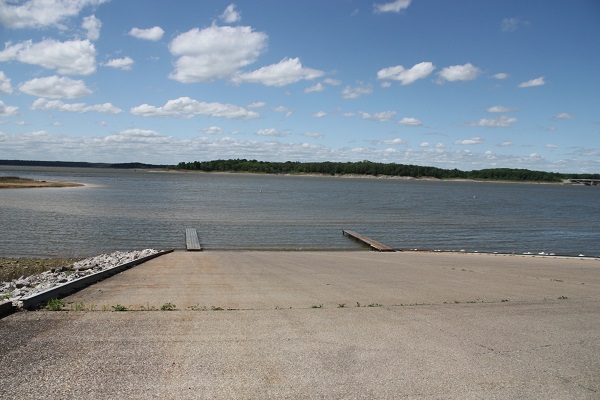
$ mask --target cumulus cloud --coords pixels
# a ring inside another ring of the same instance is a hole
[[[0,93],[7,94],[11,94],[13,91],[11,84],[11,79],[6,76],[3,71],[0,71]]]
[[[400,145],[405,144],[405,141],[403,139],[399,138],[394,138],[394,139],[383,141],[382,143],[386,145]]]
[[[135,144],[140,144],[155,145],[160,144],[162,145],[169,144],[171,138],[165,136],[156,131],[136,128],[121,131],[117,134],[113,134],[105,137],[101,142],[109,144],[115,144],[118,146],[128,143]],[[96,144],[100,144],[98,140],[96,140]]]
[[[8,106],[3,103],[5,102],[0,101],[0,116],[15,116],[19,115],[18,111],[18,107],[14,106]]]
[[[570,119],[575,118],[575,116],[574,114],[566,113],[560,113],[556,115],[555,114],[554,119]]]
[[[287,107],[283,106],[278,106],[274,108],[273,109],[273,110],[279,113],[285,114],[286,117],[288,117],[292,115],[293,113],[293,111]]]
[[[325,83],[330,85],[333,86],[337,86],[341,85],[341,81],[335,79],[329,78],[327,78],[323,80]]]
[[[0,23],[5,26],[11,28],[36,28],[54,26],[62,28],[61,22],[66,19],[78,15],[85,7],[99,5],[109,0],[29,0],[12,6],[12,1],[7,2],[3,1],[0,10]]]
[[[518,87],[523,88],[530,87],[541,86],[545,85],[545,82],[544,77],[540,77],[533,79],[519,84]]]
[[[403,117],[399,122],[400,124],[412,126],[420,126],[422,125],[422,121],[418,120],[420,119],[409,117]]]
[[[155,116],[176,116],[191,117],[195,115],[201,115],[220,118],[235,119],[251,119],[260,117],[258,113],[232,104],[200,102],[194,99],[187,97],[181,97],[177,99],[167,101],[164,106],[160,107],[153,106],[146,104],[131,108],[131,114],[148,117]]]
[[[233,77],[233,81],[237,83],[246,82],[261,83],[268,86],[282,86],[297,82],[301,80],[311,80],[323,76],[325,72],[314,69],[303,67],[298,57],[291,59],[287,58],[278,63],[266,66],[254,71],[245,73],[240,73]]]
[[[501,22],[501,30],[504,32],[509,32],[516,31],[520,25],[521,26],[530,24],[528,23],[530,22],[522,20],[519,18],[511,17],[513,18],[504,18]]]
[[[483,143],[483,140],[479,137],[473,137],[473,138],[461,140],[457,140],[455,143],[455,144],[464,145],[470,145]]]
[[[501,147],[510,147],[514,144],[510,141],[505,141],[500,143],[496,146]]]
[[[129,57],[126,57],[122,58],[114,59],[110,60],[104,64],[105,66],[124,70],[131,70],[132,67],[134,63],[133,59]]]
[[[288,135],[288,133],[286,132],[281,131],[275,128],[268,128],[264,129],[261,129],[256,132],[256,135],[261,136],[266,136],[283,137]]]
[[[82,24],[82,28],[87,31],[86,38],[91,41],[99,40],[102,22],[93,15],[84,18]]]
[[[235,4],[230,4],[220,16],[219,18],[225,22],[230,24],[232,23],[239,22],[241,19],[241,14],[237,11],[235,9]]]
[[[467,81],[476,79],[480,74],[481,70],[470,63],[462,65],[457,65],[451,66],[444,68],[438,73],[439,77],[439,83],[442,83],[444,81]]]
[[[135,27],[129,31],[129,35],[139,39],[145,40],[156,41],[160,40],[163,36],[165,32],[160,26],[154,26],[154,27],[146,29],[139,28]]]
[[[489,127],[509,127],[518,120],[514,117],[502,116],[498,118],[488,119],[483,118],[478,121],[466,123],[465,126]]]
[[[327,113],[323,111],[318,111],[320,112],[313,113],[312,116],[316,118],[321,118],[326,116],[327,114]]]
[[[500,80],[503,80],[508,78],[510,76],[506,73],[498,73],[494,75],[493,74],[493,78]]]
[[[65,98],[72,99],[89,95],[93,92],[88,88],[87,88],[82,80],[75,80],[65,77],[58,77],[57,75],[43,78],[35,78],[20,85],[19,90],[24,93],[39,97],[50,98],[54,99]]]
[[[123,112],[124,111],[110,103],[107,103],[89,106],[84,103],[65,103],[59,100],[49,100],[41,98],[36,100],[35,100],[31,107],[32,110],[56,111],[67,112],[85,113],[94,111],[99,113],[116,114]]]
[[[307,88],[304,91],[304,93],[320,92],[324,90],[325,90],[325,86],[321,83],[317,83],[317,84]]]
[[[342,97],[345,99],[356,99],[364,95],[372,94],[373,90],[370,84],[366,85],[359,82],[358,86],[353,87],[351,86],[346,86],[342,91]]]
[[[96,69],[96,50],[93,44],[88,40],[79,40],[60,42],[50,39],[46,39],[38,43],[34,43],[30,40],[13,44],[7,43],[4,50],[0,52],[0,61],[6,61],[15,60],[24,63],[41,66],[50,69],[54,69],[61,74],[71,74],[88,75],[94,73]]]
[[[221,127],[215,126],[210,126],[212,127],[203,128],[202,131],[207,134],[210,135],[222,134],[223,133],[223,129]]]
[[[264,102],[253,102],[246,107],[249,108],[253,109],[257,108],[262,108],[266,106],[266,103]]]
[[[407,85],[412,83],[419,79],[422,79],[428,76],[434,71],[435,67],[431,62],[421,62],[408,69],[406,69],[401,65],[385,68],[377,72],[377,79],[382,80],[386,79],[400,81],[402,85]]]
[[[372,114],[365,112],[359,111],[360,116],[364,119],[370,120],[374,120],[380,122],[386,122],[390,120],[397,113],[394,111],[387,111],[379,112]]]
[[[268,38],[266,34],[259,32],[254,32],[251,27],[245,26],[232,27],[228,26],[221,27],[213,26],[203,29],[195,28],[179,35],[169,44],[170,53],[177,58],[175,62],[175,70],[170,74],[169,78],[184,83],[188,83],[232,78],[237,73],[239,69],[255,62],[258,57],[266,47]]]
[[[302,136],[311,138],[316,139],[323,139],[324,137],[324,135],[319,133],[309,132],[305,132],[307,133],[302,134]]]
[[[391,2],[385,3],[378,3],[374,4],[374,12],[379,13],[383,13],[390,12],[399,13],[400,11],[409,7],[411,3],[411,0],[396,0]]]
[[[508,107],[500,105],[496,105],[498,106],[492,106],[487,108],[486,111],[492,113],[501,113],[512,112],[516,110],[516,109],[512,107]]]

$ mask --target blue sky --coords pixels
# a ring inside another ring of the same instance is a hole
[[[0,159],[165,163],[226,158],[244,158],[271,161],[375,161],[465,169],[505,167],[565,172],[600,172],[600,4],[595,0],[407,0],[389,1],[343,0],[179,1],[133,0],[0,0]]]

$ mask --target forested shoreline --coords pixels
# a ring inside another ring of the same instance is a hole
[[[169,169],[211,172],[243,172],[277,174],[317,174],[341,176],[346,175],[397,176],[420,178],[453,179],[489,180],[504,181],[560,182],[565,179],[600,179],[600,174],[566,174],[523,169],[499,168],[465,171],[460,170],[391,163],[379,163],[367,161],[355,162],[270,162],[241,159],[183,162]]]
[[[465,171],[457,169],[444,169],[435,167],[390,163],[379,163],[366,160],[358,162],[272,162],[242,159],[219,159],[210,161],[181,162],[176,165],[148,164],[136,162],[126,163],[100,163],[56,161],[0,160],[0,165],[95,168],[144,169],[161,169],[187,171],[220,172],[236,172],[278,174],[316,174],[336,176],[353,175],[401,177],[447,179],[460,179],[529,182],[560,182],[566,179],[600,179],[600,174],[571,174],[508,168],[495,168]]]

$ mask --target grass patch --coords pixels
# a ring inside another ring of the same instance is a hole
[[[323,304],[315,304],[310,307],[312,308],[323,308]]]
[[[170,311],[175,310],[176,306],[173,304],[169,302],[168,303],[164,303],[161,307],[161,310],[164,311]]]
[[[128,310],[127,307],[123,306],[124,305],[117,304],[116,306],[112,306],[113,311],[126,311]]]
[[[46,309],[50,311],[61,311],[63,306],[65,305],[64,301],[61,300],[56,298],[52,298],[54,299],[49,300],[46,306]]]
[[[10,281],[23,276],[25,277],[41,273],[48,270],[61,268],[72,264],[82,259],[80,258],[10,258],[0,257],[0,281]]]

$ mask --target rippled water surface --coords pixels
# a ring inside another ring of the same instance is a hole
[[[0,190],[0,256],[89,256],[111,251],[145,248],[183,248],[185,227],[197,228],[202,246],[207,249],[359,249],[360,245],[342,235],[341,229],[352,229],[392,247],[401,249],[458,250],[490,252],[553,252],[557,254],[600,256],[600,187],[524,184],[424,181],[411,181],[391,179],[340,178],[236,174],[175,173],[97,169],[0,167],[0,176],[14,175],[39,179],[87,183],[87,187]]]

